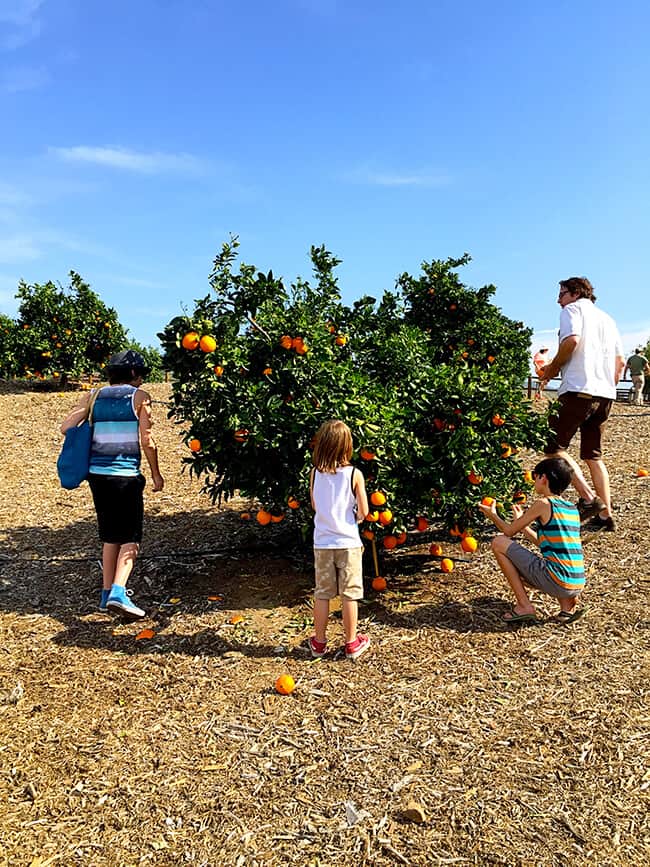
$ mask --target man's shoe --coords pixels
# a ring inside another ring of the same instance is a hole
[[[576,506],[582,523],[596,516],[605,509],[605,505],[601,499],[596,495],[593,500],[587,503],[582,497],[578,499]]]
[[[102,589],[101,594],[100,602],[98,611],[105,613],[108,611],[107,606],[107,602],[110,594],[110,590]]]
[[[354,641],[345,644],[345,657],[352,660],[356,659],[364,653],[369,647],[371,643],[370,638],[365,635],[358,634]]]
[[[597,515],[583,525],[583,529],[588,532],[603,531],[612,532],[616,530],[616,526],[613,518],[609,517],[604,519]]]
[[[141,619],[146,616],[146,612],[134,604],[129,597],[132,595],[132,591],[121,587],[112,586],[107,602],[107,608],[109,612],[119,614],[130,619]]]

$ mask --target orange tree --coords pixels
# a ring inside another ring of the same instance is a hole
[[[524,397],[523,383],[528,370],[529,330],[505,317],[489,300],[494,287],[475,290],[463,287],[454,271],[469,258],[424,264],[422,277],[400,276],[395,292],[386,292],[379,301],[366,295],[348,307],[342,303],[334,272],[338,261],[322,247],[311,249],[315,281],[298,280],[288,288],[270,272],[265,274],[244,263],[236,270],[237,241],[230,242],[216,258],[210,278],[212,293],[196,302],[193,312],[173,319],[159,336],[165,352],[164,365],[174,375],[171,413],[184,430],[189,470],[198,475],[215,502],[239,492],[262,503],[262,522],[293,514],[310,521],[308,486],[312,438],[321,421],[336,416],[349,424],[358,450],[354,458],[366,476],[369,492],[379,493],[375,519],[365,529],[369,535],[397,537],[419,514],[465,528],[477,520],[476,501],[488,493],[503,500],[525,487],[517,453],[523,446],[538,447],[544,437],[545,421]]]
[[[17,375],[18,369],[15,351],[16,337],[16,323],[9,317],[0,313],[0,377],[5,378],[9,378]]]
[[[70,272],[70,287],[66,290],[52,282],[30,285],[21,281],[16,296],[19,300],[15,354],[19,371],[25,375],[41,378],[52,376],[64,383],[68,377],[93,372],[103,367],[108,357],[125,346],[126,332],[119,322],[115,309],[106,306],[99,297],[77,273]]]

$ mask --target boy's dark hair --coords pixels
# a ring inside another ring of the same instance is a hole
[[[561,494],[570,484],[573,473],[572,469],[568,462],[562,458],[546,458],[538,463],[532,472],[537,476],[546,475],[549,488],[553,494]]]
[[[129,349],[121,351],[110,358],[107,366],[108,380],[111,385],[130,383],[133,379],[139,375],[144,377],[150,372],[142,355],[134,350]]]
[[[562,289],[567,290],[580,298],[585,298],[590,300],[595,303],[596,299],[594,288],[590,282],[586,277],[573,277],[560,281],[559,284]]]

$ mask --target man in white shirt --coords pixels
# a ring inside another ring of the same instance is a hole
[[[561,374],[562,382],[558,391],[559,407],[550,419],[552,434],[544,452],[549,456],[558,456],[568,461],[574,472],[572,482],[580,497],[577,505],[583,521],[591,518],[586,527],[591,530],[614,530],[608,470],[602,458],[601,435],[616,395],[616,388],[625,364],[621,339],[614,320],[595,306],[596,297],[591,283],[585,277],[574,277],[560,282],[558,301],[562,308],[560,319],[559,347],[555,357],[540,371],[540,378],[548,380]],[[580,457],[587,463],[594,490],[588,485],[576,461],[565,452],[573,437],[580,430]]]

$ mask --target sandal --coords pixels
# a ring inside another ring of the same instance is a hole
[[[581,607],[582,608],[577,608],[570,612],[566,611],[560,611],[554,619],[556,623],[567,625],[576,621],[582,617],[586,612],[587,608]]]
[[[501,620],[505,623],[540,623],[535,613],[519,613],[512,607],[502,615]]]

